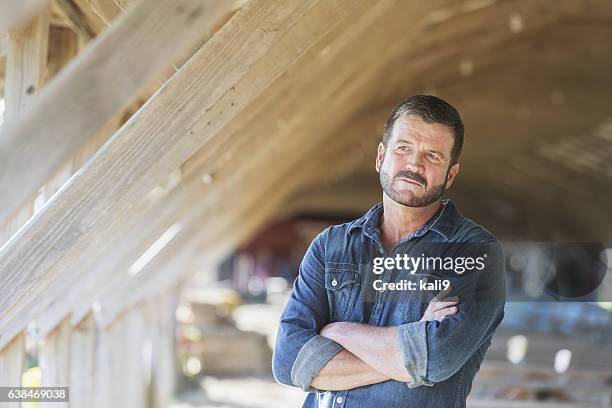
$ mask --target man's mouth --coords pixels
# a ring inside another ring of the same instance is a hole
[[[423,184],[413,179],[408,178],[404,177],[400,177],[397,179],[405,181],[409,183],[417,185],[423,187]]]

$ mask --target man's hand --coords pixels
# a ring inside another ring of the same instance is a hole
[[[459,301],[459,298],[455,296],[452,297],[444,298],[440,300],[436,297],[431,300],[423,316],[419,321],[440,321],[446,317],[456,314],[458,310],[456,305]]]

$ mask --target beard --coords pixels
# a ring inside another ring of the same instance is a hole
[[[427,189],[427,181],[420,175],[409,170],[399,171],[392,179],[389,174],[383,171],[381,165],[380,176],[380,182],[383,190],[391,199],[399,204],[409,207],[424,207],[438,200],[446,190],[446,181],[432,187],[429,191],[425,191],[424,195],[418,196],[413,196],[409,198],[404,198],[400,192],[393,188],[393,183],[398,177],[410,179],[422,184]],[[446,180],[448,176],[448,170],[445,179]]]

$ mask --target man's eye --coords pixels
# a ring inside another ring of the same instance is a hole
[[[408,150],[408,146],[400,146],[399,145],[398,150],[406,151]]]
[[[426,156],[430,158],[431,159],[437,159],[437,156],[434,154],[430,152],[426,152]]]

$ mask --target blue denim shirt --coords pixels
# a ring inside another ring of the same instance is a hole
[[[290,297],[281,318],[273,358],[273,373],[277,381],[283,384],[299,387],[309,392],[302,407],[390,408],[403,406],[426,407],[464,407],[474,379],[497,327],[502,320],[505,300],[505,285],[502,247],[492,234],[477,224],[461,215],[450,200],[445,199],[441,208],[422,228],[405,237],[387,255],[380,236],[379,219],[383,211],[382,203],[373,207],[362,217],[349,223],[329,227],[314,239],[304,257]],[[414,382],[406,383],[393,380],[342,391],[319,391],[310,386],[314,377],[344,347],[318,334],[325,324],[337,321],[357,322],[378,326],[396,326],[404,365]],[[424,276],[420,271],[413,275],[401,270],[372,276],[372,266],[375,257],[392,257],[402,253],[417,256],[430,249],[456,257],[475,253],[474,244],[484,246],[476,251],[487,251],[492,262],[480,273],[449,273],[454,295],[461,297],[458,313],[441,321],[420,321],[430,300],[436,293],[427,294],[419,293],[420,298],[407,301],[394,301],[389,290],[373,296],[368,295],[368,275],[386,281]]]

